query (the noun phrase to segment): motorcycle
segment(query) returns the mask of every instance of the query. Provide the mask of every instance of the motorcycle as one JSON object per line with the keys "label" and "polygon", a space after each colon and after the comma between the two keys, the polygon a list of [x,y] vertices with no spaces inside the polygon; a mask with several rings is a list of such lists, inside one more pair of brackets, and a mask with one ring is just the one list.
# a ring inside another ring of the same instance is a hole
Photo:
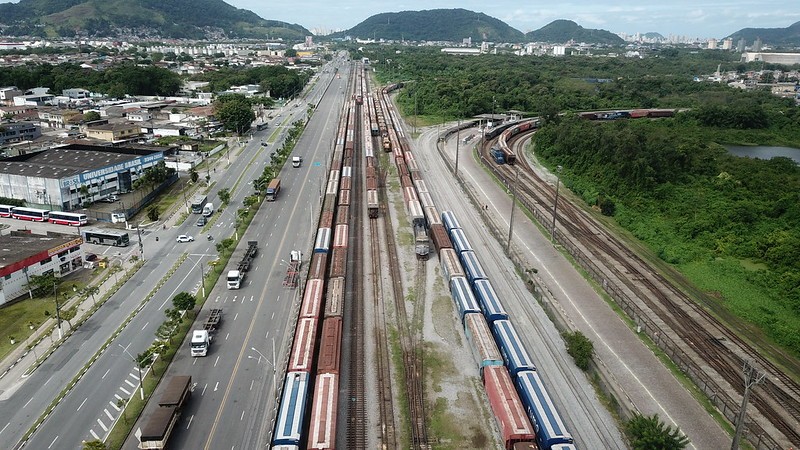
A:
{"label": "motorcycle", "polygon": [[208,235],[207,238],[208,241],[212,241],[213,239],[214,238],[210,235]]}

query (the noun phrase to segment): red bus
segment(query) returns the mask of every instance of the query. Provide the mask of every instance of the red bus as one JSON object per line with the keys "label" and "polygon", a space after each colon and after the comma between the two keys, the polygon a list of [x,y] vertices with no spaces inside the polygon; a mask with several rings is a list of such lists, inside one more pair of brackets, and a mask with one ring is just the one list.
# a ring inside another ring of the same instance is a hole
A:
{"label": "red bus", "polygon": [[87,218],[86,214],[78,213],[67,212],[57,211],[50,211],[49,216],[49,222],[56,224],[60,224],[74,226],[83,226],[87,224]]}
{"label": "red bus", "polygon": [[48,221],[50,211],[46,210],[32,208],[18,207],[12,207],[11,217],[16,219],[33,221],[40,222]]}
{"label": "red bus", "polygon": [[12,211],[14,207],[9,205],[0,205],[0,217],[7,217],[5,218],[11,217]]}

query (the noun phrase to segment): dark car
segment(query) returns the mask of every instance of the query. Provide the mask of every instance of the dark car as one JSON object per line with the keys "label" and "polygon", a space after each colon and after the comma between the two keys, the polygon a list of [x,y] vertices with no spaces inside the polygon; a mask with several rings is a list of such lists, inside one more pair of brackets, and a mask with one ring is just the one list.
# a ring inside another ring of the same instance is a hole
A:
{"label": "dark car", "polygon": [[98,259],[98,256],[95,254],[89,253],[85,255],[85,260],[88,261],[94,261]]}
{"label": "dark car", "polygon": [[202,217],[199,217],[196,223],[196,226],[204,226],[207,222],[207,218],[204,216],[200,216]]}

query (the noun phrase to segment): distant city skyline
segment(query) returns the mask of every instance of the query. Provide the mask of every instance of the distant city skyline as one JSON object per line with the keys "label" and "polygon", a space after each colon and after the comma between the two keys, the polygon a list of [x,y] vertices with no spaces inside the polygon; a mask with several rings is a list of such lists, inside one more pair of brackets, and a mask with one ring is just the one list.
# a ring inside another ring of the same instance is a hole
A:
{"label": "distant city skyline", "polygon": [[[567,0],[550,4],[526,6],[524,2],[504,0],[491,2],[471,0],[437,2],[433,3],[419,0],[392,2],[381,0],[366,2],[354,0],[303,0],[299,1],[283,0],[222,0],[234,7],[251,10],[262,18],[301,25],[313,32],[327,33],[351,28],[374,15],[386,12],[415,11],[431,9],[449,9],[460,8],[486,14],[502,21],[524,33],[538,29],[557,19],[571,20],[586,28],[603,29],[611,32],[632,35],[638,33],[657,32],[666,37],[671,35],[701,38],[723,38],[743,28],[784,28],[800,20],[800,9],[794,1],[778,0],[763,0],[756,2],[749,0],[672,0],[664,2],[633,2],[629,0]],[[0,0],[0,4],[19,1]]]}
{"label": "distant city skyline", "polygon": [[324,31],[347,30],[378,13],[417,10],[460,8],[483,13],[500,20],[524,33],[538,29],[557,19],[571,20],[586,28],[595,28],[632,35],[636,33],[657,32],[665,36],[676,35],[705,38],[723,38],[743,28],[784,28],[800,20],[800,9],[795,2],[783,0],[763,0],[759,2],[740,0],[673,0],[662,2],[633,2],[629,0],[569,0],[526,7],[526,2],[503,0],[491,2],[470,0],[437,2],[406,0],[402,2],[342,0],[333,1],[307,0],[303,1],[275,0],[266,3],[261,0],[226,0],[232,6],[251,10],[263,18],[299,24],[312,31]]}

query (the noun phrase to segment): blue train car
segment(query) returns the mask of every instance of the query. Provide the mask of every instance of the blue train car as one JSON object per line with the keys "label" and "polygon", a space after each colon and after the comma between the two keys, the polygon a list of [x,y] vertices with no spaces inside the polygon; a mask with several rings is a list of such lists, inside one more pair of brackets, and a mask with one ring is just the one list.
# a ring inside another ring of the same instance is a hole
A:
{"label": "blue train car", "polygon": [[300,446],[308,394],[308,374],[304,372],[287,372],[283,394],[280,405],[280,409],[272,442],[273,447],[279,445]]}
{"label": "blue train car", "polygon": [[498,320],[493,323],[492,329],[495,339],[510,373],[513,379],[520,371],[534,371],[536,368],[531,358],[524,347],[512,323],[507,320]]}
{"label": "blue train car", "polygon": [[473,251],[464,251],[459,254],[460,260],[464,269],[467,278],[472,285],[478,280],[484,280],[488,278],[478,259],[477,254]]}
{"label": "blue train car", "polygon": [[475,294],[487,321],[491,324],[498,320],[507,320],[508,316],[498,296],[489,280],[479,279],[473,283]]}
{"label": "blue train car", "polygon": [[469,313],[465,315],[464,324],[464,331],[473,353],[479,365],[480,374],[482,374],[484,366],[504,365],[502,357],[484,317],[480,314]]}
{"label": "blue train car", "polygon": [[473,250],[462,229],[451,229],[450,232],[450,236],[453,246],[454,250],[458,253],[465,251],[471,251]]}
{"label": "blue train car", "polygon": [[558,444],[551,446],[550,450],[577,450],[577,447],[573,444]]}
{"label": "blue train car", "polygon": [[331,234],[331,228],[319,228],[316,237],[314,248],[314,253],[328,253],[330,248]]}
{"label": "blue train car", "polygon": [[453,212],[451,211],[443,211],[441,214],[441,218],[446,230],[449,232],[454,229],[460,229],[461,227]]}
{"label": "blue train car", "polygon": [[573,438],[567,431],[557,411],[538,374],[532,371],[523,371],[518,373],[515,382],[521,400],[528,416],[534,426],[540,447],[550,449],[556,448],[560,444],[573,444]]}
{"label": "blue train car", "polygon": [[451,295],[459,311],[459,318],[463,321],[466,313],[480,313],[480,307],[471,290],[468,280],[464,277],[453,277],[450,282]]}

